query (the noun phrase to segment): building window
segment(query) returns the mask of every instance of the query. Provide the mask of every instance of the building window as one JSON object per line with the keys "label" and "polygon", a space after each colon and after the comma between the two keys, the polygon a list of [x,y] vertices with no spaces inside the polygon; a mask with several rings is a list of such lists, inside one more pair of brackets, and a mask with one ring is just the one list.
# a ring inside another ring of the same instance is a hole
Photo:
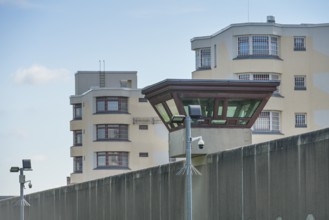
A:
{"label": "building window", "polygon": [[[239,80],[254,80],[263,81],[276,80],[280,80],[280,74],[274,73],[240,73],[242,74],[237,74]],[[272,93],[275,95],[279,95],[280,93],[280,87],[277,87],[277,90]]]}
{"label": "building window", "polygon": [[97,152],[96,155],[97,164],[97,168],[107,168],[118,169],[123,168],[127,169],[129,167],[129,163],[128,152]]}
{"label": "building window", "polygon": [[148,130],[148,125],[139,125],[139,130]]}
{"label": "building window", "polygon": [[238,57],[249,56],[278,56],[278,48],[279,50],[278,43],[278,37],[272,36],[262,35],[258,35],[256,36],[240,36],[237,38],[238,48]]}
{"label": "building window", "polygon": [[149,101],[145,98],[139,98],[139,102],[147,102]]}
{"label": "building window", "polygon": [[210,69],[211,67],[211,48],[203,48],[196,50],[196,68],[197,70],[206,69]]}
{"label": "building window", "polygon": [[238,37],[238,55],[241,56],[249,55],[249,37],[247,36],[240,36],[242,37]]}
{"label": "building window", "polygon": [[98,124],[100,125],[96,125],[96,133],[97,137],[96,137],[98,141],[106,140],[121,141],[127,141],[128,139],[128,125],[122,124]]}
{"label": "building window", "polygon": [[306,118],[307,114],[305,113],[295,113],[295,127],[298,128],[305,127],[303,128],[307,127],[307,116]]}
{"label": "building window", "polygon": [[294,76],[294,85],[295,85],[294,89],[297,90],[306,90],[306,76],[302,76],[300,75],[298,76]]}
{"label": "building window", "polygon": [[82,173],[83,169],[83,163],[82,158],[83,160],[82,156],[77,156],[79,157],[74,157],[73,160],[73,169],[74,173]]}
{"label": "building window", "polygon": [[96,109],[97,113],[111,112],[116,113],[127,113],[128,111],[128,98],[126,97],[97,97],[96,100]]}
{"label": "building window", "polygon": [[80,104],[74,104],[73,107],[73,119],[76,120],[82,119],[82,105]]}
{"label": "building window", "polygon": [[252,129],[254,133],[276,133],[280,132],[280,112],[276,111],[265,111],[261,112]]}
{"label": "building window", "polygon": [[299,37],[294,37],[294,51],[304,51],[306,50],[305,41],[305,37],[303,37],[297,36]]}
{"label": "building window", "polygon": [[73,141],[74,146],[81,146],[82,144],[82,130],[77,130],[73,131],[74,140]]}
{"label": "building window", "polygon": [[132,86],[131,80],[121,80],[120,83],[120,87],[123,88],[131,88]]}
{"label": "building window", "polygon": [[140,152],[139,155],[139,157],[148,157],[149,156],[148,152]]}

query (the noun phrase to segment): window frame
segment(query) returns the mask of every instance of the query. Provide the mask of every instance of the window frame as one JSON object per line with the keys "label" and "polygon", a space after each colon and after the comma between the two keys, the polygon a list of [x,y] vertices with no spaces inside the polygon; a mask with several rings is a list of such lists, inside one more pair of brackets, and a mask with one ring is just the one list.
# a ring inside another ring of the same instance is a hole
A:
{"label": "window frame", "polygon": [[149,153],[147,152],[139,152],[139,157],[145,158],[149,157]]}
{"label": "window frame", "polygon": [[140,125],[139,126],[139,130],[148,130],[148,125],[142,124]]}
{"label": "window frame", "polygon": [[295,128],[307,128],[307,113],[295,113]]}
{"label": "window frame", "polygon": [[[97,124],[96,127],[96,141],[130,141],[128,140],[129,134],[129,128],[128,124]],[[101,136],[100,134],[101,130],[104,130],[104,134]],[[118,135],[118,137],[112,137],[112,135]]]}
{"label": "window frame", "polygon": [[132,80],[120,80],[120,87],[123,88],[132,88]]}
{"label": "window frame", "polygon": [[206,70],[211,69],[211,47],[206,47],[204,48],[200,48],[196,50],[195,51],[196,55],[195,56],[196,60],[195,65],[196,63],[196,70]]}
{"label": "window frame", "polygon": [[[281,134],[281,112],[279,111],[275,111],[265,110],[261,112],[259,116],[256,120],[254,124],[251,129],[253,134]],[[264,128],[264,126],[265,124],[265,127],[268,127],[268,129]],[[265,129],[263,129],[259,128],[262,127]]]}
{"label": "window frame", "polygon": [[[121,151],[102,151],[94,153],[96,154],[96,169],[129,169],[129,152]],[[117,164],[115,165],[111,164],[111,157],[117,157]],[[100,164],[100,157],[104,157],[104,165],[102,164]]]}
{"label": "window frame", "polygon": [[[128,113],[128,97],[116,96],[103,96],[99,97],[96,97],[96,113]],[[113,104],[117,104],[117,109],[111,109],[111,108]],[[103,108],[99,109],[102,104]]]}
{"label": "window frame", "polygon": [[294,90],[298,91],[299,90],[307,90],[306,81],[306,75],[295,75],[294,78]]}
{"label": "window frame", "polygon": [[[83,139],[82,130],[74,130],[73,133],[73,146],[82,146],[83,144]],[[80,141],[78,140],[80,139]],[[80,135],[80,138],[79,137]]]}
{"label": "window frame", "polygon": [[82,118],[82,104],[80,103],[76,103],[78,104],[73,104],[73,120],[81,120]]}
{"label": "window frame", "polygon": [[237,58],[263,58],[270,57],[268,58],[274,57],[278,58],[280,50],[279,51],[280,45],[279,47],[280,40],[279,36],[273,35],[241,35],[236,37],[238,39],[236,40],[237,46]]}
{"label": "window frame", "polygon": [[[265,73],[256,72],[258,73],[236,73],[238,80],[250,80],[267,81],[276,80],[281,81],[281,74],[277,73],[269,73],[263,72]],[[276,91],[273,92],[272,96],[282,96],[279,94],[281,94],[280,90],[280,86],[278,86]],[[265,76],[266,76],[267,79],[264,79],[264,75]],[[259,76],[260,77],[255,77],[255,76]],[[263,77],[261,77],[262,75]]]}
{"label": "window frame", "polygon": [[73,160],[73,173],[82,173],[83,171],[83,157],[81,156],[76,156],[78,157],[74,157]]}
{"label": "window frame", "polygon": [[[306,51],[306,37],[304,36],[294,36],[294,51]],[[302,42],[297,42],[300,41]]]}
{"label": "window frame", "polygon": [[139,103],[147,103],[149,101],[144,97],[142,98],[140,98],[138,99]]}

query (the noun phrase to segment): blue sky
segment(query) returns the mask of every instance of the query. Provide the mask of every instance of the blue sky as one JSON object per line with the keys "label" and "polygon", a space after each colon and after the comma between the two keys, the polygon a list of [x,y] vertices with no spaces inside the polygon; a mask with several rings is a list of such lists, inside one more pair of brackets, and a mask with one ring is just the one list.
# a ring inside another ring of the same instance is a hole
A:
{"label": "blue sky", "polygon": [[106,60],[106,70],[117,70],[138,71],[138,79],[140,88],[168,78],[190,78],[194,67],[194,54],[190,48],[190,39],[197,36],[210,35],[233,23],[254,22],[265,22],[267,14],[275,16],[277,23],[289,24],[310,23],[329,23],[329,2],[325,0],[302,1],[292,0],[288,1],[232,0],[206,0],[202,1],[190,0],[169,0],[165,1],[135,0],[109,0],[105,1],[63,0],[52,1],[42,0],[0,0],[0,69],[1,77],[0,84],[0,145],[1,149],[0,160],[0,195],[19,195],[18,174],[8,172],[11,166],[21,166],[21,160],[27,158],[32,159],[33,172],[26,172],[27,179],[31,179],[34,187],[25,191],[29,193],[66,185],[66,178],[72,171],[72,160],[69,155],[72,137],[68,124],[72,117],[72,109],[69,103],[69,96],[74,94],[74,74],[80,70],[99,70],[99,60]]}

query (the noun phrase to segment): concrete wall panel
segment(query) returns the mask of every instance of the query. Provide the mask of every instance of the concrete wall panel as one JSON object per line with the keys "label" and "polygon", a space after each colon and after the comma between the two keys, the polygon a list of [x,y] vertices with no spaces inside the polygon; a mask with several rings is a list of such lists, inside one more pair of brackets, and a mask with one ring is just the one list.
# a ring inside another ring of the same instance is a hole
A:
{"label": "concrete wall panel", "polygon": [[[197,220],[211,220],[215,219],[226,220],[273,220],[277,219],[290,220],[310,219],[312,215],[316,219],[329,219],[329,128],[318,131],[260,144],[253,145],[212,154],[202,157],[194,158],[193,162],[202,175],[193,175],[193,217]],[[176,174],[185,162],[178,162],[152,168],[54,189],[27,195],[26,200],[32,205],[25,208],[25,220],[128,220],[132,219],[137,220],[179,220],[184,219],[185,211],[185,176]],[[0,220],[12,220],[19,219],[18,197],[0,201]]]}

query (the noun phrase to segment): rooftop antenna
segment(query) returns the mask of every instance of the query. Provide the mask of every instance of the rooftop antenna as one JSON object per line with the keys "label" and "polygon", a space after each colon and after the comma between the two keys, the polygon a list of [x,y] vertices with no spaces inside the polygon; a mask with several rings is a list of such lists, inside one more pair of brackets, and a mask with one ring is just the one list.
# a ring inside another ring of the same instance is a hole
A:
{"label": "rooftop antenna", "polygon": [[101,60],[99,60],[99,72],[101,72]]}
{"label": "rooftop antenna", "polygon": [[105,73],[105,60],[103,60],[103,70]]}

